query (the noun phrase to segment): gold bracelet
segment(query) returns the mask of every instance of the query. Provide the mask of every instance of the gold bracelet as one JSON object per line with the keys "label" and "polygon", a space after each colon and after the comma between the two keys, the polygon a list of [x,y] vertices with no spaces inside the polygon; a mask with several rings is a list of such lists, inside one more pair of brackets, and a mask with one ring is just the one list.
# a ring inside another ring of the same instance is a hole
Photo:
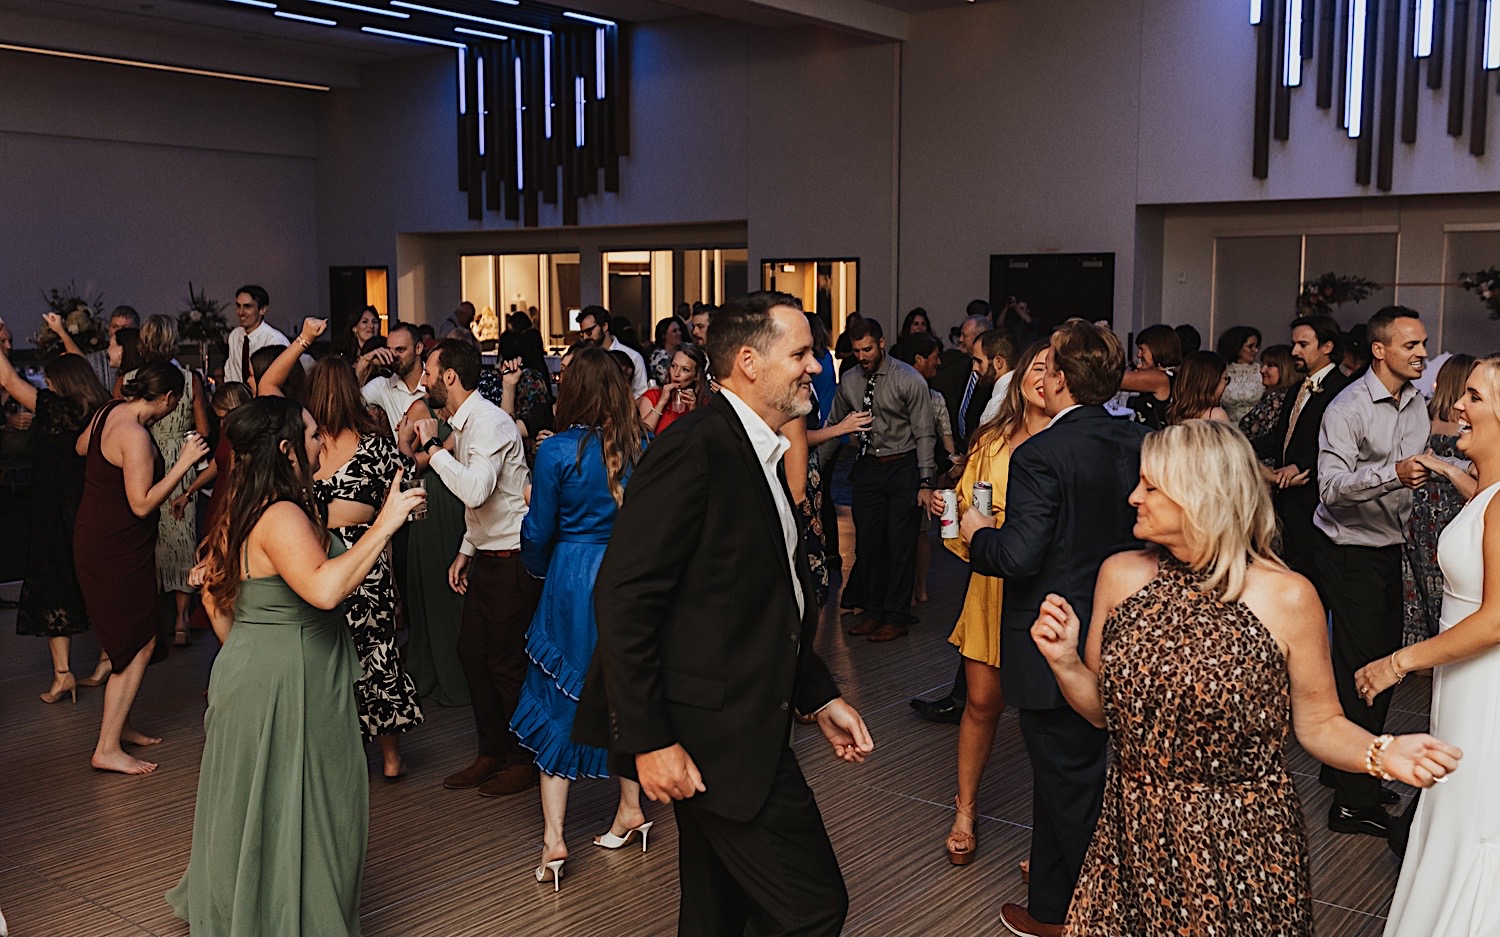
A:
{"label": "gold bracelet", "polygon": [[1399,649],[1390,655],[1390,663],[1398,685],[1402,682],[1407,673],[1401,669],[1396,659],[1400,651]]}
{"label": "gold bracelet", "polygon": [[1384,770],[1383,763],[1386,752],[1389,746],[1394,740],[1394,736],[1390,734],[1383,734],[1374,739],[1367,750],[1365,757],[1365,769],[1367,773],[1383,780],[1395,780],[1392,776]]}

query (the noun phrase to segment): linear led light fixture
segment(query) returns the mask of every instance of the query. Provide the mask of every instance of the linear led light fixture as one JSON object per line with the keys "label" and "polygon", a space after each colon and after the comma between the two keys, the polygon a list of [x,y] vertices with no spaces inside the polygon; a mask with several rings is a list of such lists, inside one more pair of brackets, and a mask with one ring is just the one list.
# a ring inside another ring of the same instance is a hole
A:
{"label": "linear led light fixture", "polygon": [[1368,9],[1367,0],[1351,0],[1346,81],[1346,101],[1345,114],[1349,138],[1358,139],[1364,130],[1362,126],[1366,61],[1366,35],[1368,27]]}
{"label": "linear led light fixture", "polygon": [[1425,58],[1432,56],[1435,21],[1435,8],[1436,0],[1417,0],[1417,5],[1413,33],[1413,55],[1418,58]]}
{"label": "linear led light fixture", "polygon": [[584,147],[586,133],[585,106],[586,83],[583,76],[575,76],[575,85],[575,147],[580,148]]}
{"label": "linear led light fixture", "polygon": [[515,126],[517,189],[524,190],[526,181],[524,169],[525,161],[525,151],[523,127],[522,68],[521,58],[517,56],[513,58],[513,75]]}
{"label": "linear led light fixture", "polygon": [[595,59],[596,69],[596,99],[603,100],[606,96],[606,70],[605,66],[606,52],[606,33],[604,28],[596,29],[596,55]]}
{"label": "linear led light fixture", "polygon": [[552,31],[492,19],[461,12],[446,10],[415,3],[404,0],[392,0],[392,5],[406,9],[437,15],[461,19],[497,27],[544,35],[550,35]]}
{"label": "linear led light fixture", "polygon": [[[507,29],[520,31],[543,36],[550,36],[554,33],[549,30],[531,27],[513,23],[490,21],[492,25]],[[492,35],[483,32],[462,27],[455,27],[455,31],[463,33],[478,35]]]}
{"label": "linear led light fixture", "polygon": [[1303,0],[1286,0],[1287,22],[1285,33],[1285,65],[1283,79],[1284,86],[1291,88],[1300,86],[1302,81]]}
{"label": "linear led light fixture", "polygon": [[1257,26],[1261,24],[1263,17],[1263,0],[1250,0],[1250,25]]}
{"label": "linear led light fixture", "polygon": [[448,40],[416,35],[397,31],[368,26],[360,26],[362,32],[410,41],[461,49],[468,48],[465,44]]}
{"label": "linear led light fixture", "polygon": [[267,2],[267,0],[227,0],[229,2],[266,9],[276,10],[276,4],[272,2]]}
{"label": "linear led light fixture", "polygon": [[1484,48],[1484,68],[1488,70],[1500,69],[1500,3],[1495,0],[1488,0],[1486,12]]}
{"label": "linear led light fixture", "polygon": [[503,34],[493,33],[461,27],[455,27],[455,31],[459,33],[501,41],[508,41],[510,37]]}
{"label": "linear led light fixture", "polygon": [[606,27],[613,27],[618,24],[614,21],[570,11],[563,11],[562,16]]}
{"label": "linear led light fixture", "polygon": [[485,155],[485,117],[487,112],[485,105],[485,61],[483,56],[476,56],[476,73],[477,77],[476,94],[476,107],[478,115],[477,124],[477,139],[478,153],[481,158]]}
{"label": "linear led light fixture", "polygon": [[457,62],[459,111],[461,115],[467,113],[466,48],[462,48],[458,50],[456,58]]}
{"label": "linear led light fixture", "polygon": [[409,19],[410,15],[406,13],[349,2],[345,0],[308,0],[308,2],[347,9],[367,13],[401,19]]}
{"label": "linear led light fixture", "polygon": [[295,89],[326,92],[330,90],[329,86],[249,75],[245,74],[170,65],[160,63],[64,51],[55,49],[0,43],[0,50],[38,54],[61,58],[207,77],[219,78]]}
{"label": "linear led light fixture", "polygon": [[553,127],[552,123],[553,115],[552,67],[551,63],[553,38],[549,36],[544,38],[543,45],[544,104],[544,135],[546,139],[551,139],[553,135]]}
{"label": "linear led light fixture", "polygon": [[277,10],[272,14],[277,17],[330,27],[337,27],[337,21],[324,18],[311,16],[279,10]]}

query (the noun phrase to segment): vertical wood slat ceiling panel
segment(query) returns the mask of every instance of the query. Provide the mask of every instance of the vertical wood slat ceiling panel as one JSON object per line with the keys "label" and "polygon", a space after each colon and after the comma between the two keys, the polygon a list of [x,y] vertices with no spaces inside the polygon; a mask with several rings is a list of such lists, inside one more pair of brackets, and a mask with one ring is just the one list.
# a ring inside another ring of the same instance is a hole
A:
{"label": "vertical wood slat ceiling panel", "polygon": [[[1401,141],[1407,144],[1415,144],[1417,137],[1418,102],[1420,79],[1420,60],[1414,55],[1408,54],[1403,57],[1401,124]],[[1407,21],[1410,25],[1407,36],[1408,45],[1416,32],[1419,0],[1409,0]]]}
{"label": "vertical wood slat ceiling panel", "polygon": [[1272,43],[1273,65],[1272,69],[1274,96],[1274,116],[1272,137],[1277,141],[1287,142],[1290,135],[1290,122],[1291,90],[1286,81],[1286,71],[1289,60],[1287,39],[1291,26],[1288,16],[1289,11],[1285,0],[1272,0],[1267,5],[1270,11],[1273,25],[1273,38]]}
{"label": "vertical wood slat ceiling panel", "polygon": [[1382,11],[1383,26],[1381,33],[1382,47],[1380,61],[1380,91],[1379,144],[1376,179],[1377,189],[1390,192],[1393,182],[1394,151],[1397,133],[1396,121],[1398,100],[1397,96],[1399,69],[1401,57],[1401,0],[1384,0]]}
{"label": "vertical wood slat ceiling panel", "polygon": [[1457,137],[1463,135],[1467,63],[1467,57],[1470,16],[1470,0],[1453,0],[1451,71],[1452,79],[1449,92],[1448,131],[1450,136]]}
{"label": "vertical wood slat ceiling panel", "polygon": [[1356,144],[1356,183],[1362,185],[1369,185],[1372,177],[1375,130],[1376,81],[1379,46],[1382,3],[1394,3],[1398,0],[1368,0],[1364,50],[1363,87],[1360,127],[1361,132]]}
{"label": "vertical wood slat ceiling panel", "polygon": [[1473,71],[1473,85],[1471,119],[1469,133],[1469,151],[1475,157],[1482,157],[1486,149],[1489,73],[1485,66],[1486,12],[1482,6],[1476,8],[1474,36],[1475,45]]}

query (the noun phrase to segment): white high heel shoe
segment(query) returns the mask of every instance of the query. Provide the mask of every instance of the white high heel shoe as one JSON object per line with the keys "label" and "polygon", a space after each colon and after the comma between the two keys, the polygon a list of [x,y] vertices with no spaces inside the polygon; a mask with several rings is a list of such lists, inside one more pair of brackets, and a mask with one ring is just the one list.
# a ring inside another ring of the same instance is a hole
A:
{"label": "white high heel shoe", "polygon": [[544,863],[537,867],[534,872],[537,883],[544,883],[547,879],[546,872],[551,871],[554,884],[554,892],[558,892],[560,888],[560,881],[565,859],[560,859]]}
{"label": "white high heel shoe", "polygon": [[647,851],[647,838],[650,828],[654,825],[654,821],[646,821],[637,827],[629,829],[621,836],[616,836],[610,831],[600,836],[596,836],[593,841],[595,845],[609,849],[620,849],[630,841],[632,834],[640,832],[643,853]]}

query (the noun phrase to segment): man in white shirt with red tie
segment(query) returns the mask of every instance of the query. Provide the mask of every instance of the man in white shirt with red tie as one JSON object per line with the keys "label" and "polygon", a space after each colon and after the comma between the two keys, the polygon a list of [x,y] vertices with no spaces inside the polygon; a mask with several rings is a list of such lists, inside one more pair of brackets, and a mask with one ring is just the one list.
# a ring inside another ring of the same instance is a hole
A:
{"label": "man in white shirt with red tie", "polygon": [[269,295],[263,287],[251,284],[240,287],[235,293],[235,310],[239,325],[227,336],[228,352],[224,369],[226,381],[249,383],[249,358],[262,347],[289,346],[291,340],[265,321],[269,308]]}

